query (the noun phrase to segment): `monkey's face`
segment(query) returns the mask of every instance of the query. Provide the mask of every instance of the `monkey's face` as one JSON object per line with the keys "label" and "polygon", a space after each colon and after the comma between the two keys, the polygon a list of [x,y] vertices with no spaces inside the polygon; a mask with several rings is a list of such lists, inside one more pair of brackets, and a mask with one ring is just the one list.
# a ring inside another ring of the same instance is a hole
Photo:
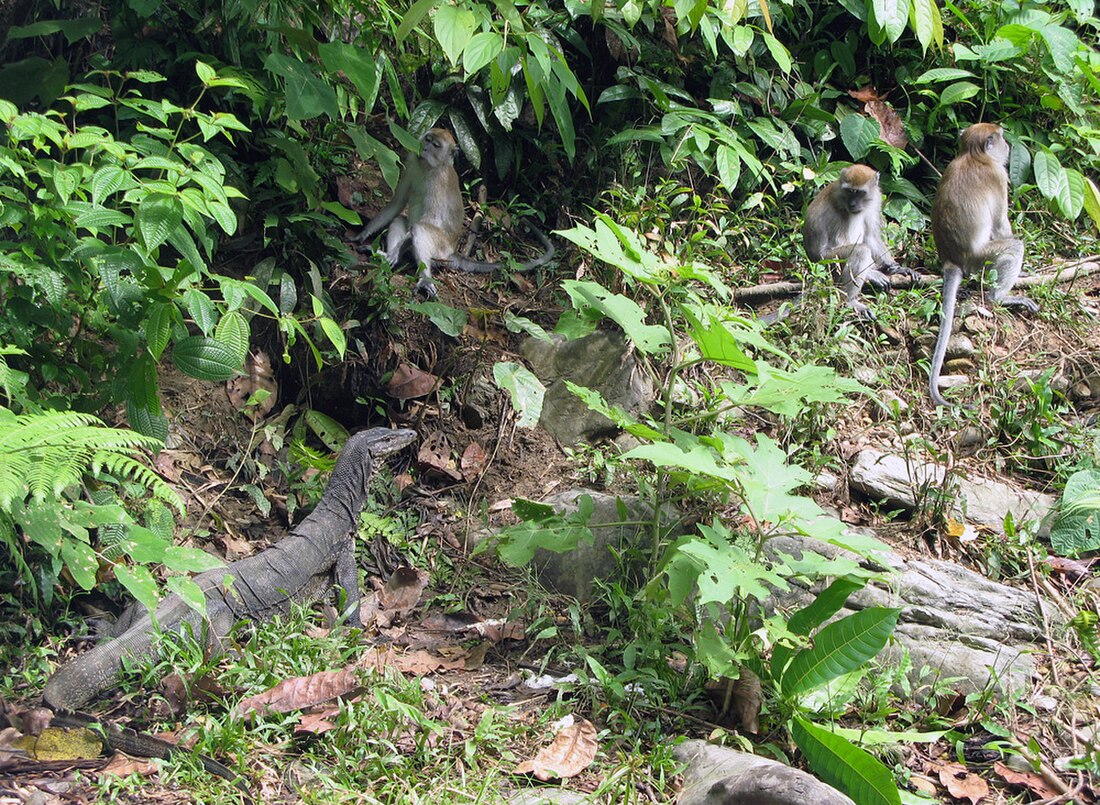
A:
{"label": "monkey's face", "polygon": [[1002,165],[1008,164],[1011,151],[1011,147],[1004,137],[1002,131],[998,130],[996,134],[990,137],[987,146],[986,151],[990,158]]}
{"label": "monkey's face", "polygon": [[421,157],[430,165],[434,167],[446,164],[452,161],[456,144],[454,137],[448,130],[438,128],[429,130],[422,138],[421,142],[422,146]]}
{"label": "monkey's face", "polygon": [[846,186],[842,186],[842,197],[844,200],[845,207],[849,214],[854,215],[859,215],[865,209],[869,202],[869,195],[866,188],[858,188]]}

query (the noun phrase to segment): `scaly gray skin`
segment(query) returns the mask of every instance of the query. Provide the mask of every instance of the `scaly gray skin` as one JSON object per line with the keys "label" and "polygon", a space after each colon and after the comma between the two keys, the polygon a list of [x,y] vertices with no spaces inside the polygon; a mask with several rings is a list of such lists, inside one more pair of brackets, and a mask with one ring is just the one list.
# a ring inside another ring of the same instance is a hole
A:
{"label": "scaly gray skin", "polygon": [[[224,637],[238,620],[264,621],[289,611],[292,603],[312,603],[334,587],[342,589],[353,614],[348,620],[358,626],[357,603],[360,597],[352,537],[367,494],[369,481],[376,461],[411,444],[417,436],[414,430],[375,428],[351,436],[341,454],[324,493],[316,509],[283,540],[260,553],[200,574],[193,579],[206,595],[206,621],[176,595],[169,595],[156,607],[156,621],[161,631],[181,631],[189,625],[193,634],[204,640],[209,650],[219,653]],[[132,661],[159,653],[159,640],[148,612],[143,613],[119,637],[99,645],[57,669],[47,682],[42,697],[54,709],[75,710],[115,684],[125,658]],[[222,582],[228,574],[233,580],[228,591]]]}

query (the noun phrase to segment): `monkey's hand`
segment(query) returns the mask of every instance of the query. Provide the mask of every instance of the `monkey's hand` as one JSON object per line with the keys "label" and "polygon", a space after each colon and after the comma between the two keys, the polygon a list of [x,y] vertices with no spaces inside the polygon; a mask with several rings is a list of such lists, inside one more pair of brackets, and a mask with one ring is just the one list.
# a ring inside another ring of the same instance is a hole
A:
{"label": "monkey's hand", "polygon": [[895,263],[884,267],[883,272],[888,275],[902,275],[915,282],[921,278],[919,272],[911,268],[901,266]]}
{"label": "monkey's hand", "polygon": [[423,294],[426,298],[433,299],[437,297],[438,293],[433,281],[430,277],[421,275],[418,280],[415,287],[416,292]]}

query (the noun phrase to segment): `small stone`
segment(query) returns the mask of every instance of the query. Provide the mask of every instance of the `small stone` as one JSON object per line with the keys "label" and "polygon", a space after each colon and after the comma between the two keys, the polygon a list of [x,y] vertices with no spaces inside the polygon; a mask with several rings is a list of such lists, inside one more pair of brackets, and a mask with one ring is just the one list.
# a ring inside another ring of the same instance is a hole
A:
{"label": "small stone", "polygon": [[965,357],[961,357],[945,361],[944,370],[947,374],[971,374],[975,369],[975,365],[973,361]]}
{"label": "small stone", "polygon": [[1037,710],[1045,712],[1053,712],[1057,709],[1058,701],[1055,697],[1047,695],[1039,695],[1032,698],[1032,703]]}
{"label": "small stone", "polygon": [[1078,400],[1084,400],[1089,399],[1092,395],[1092,390],[1090,386],[1087,382],[1082,381],[1073,385],[1070,393],[1073,399]]}
{"label": "small stone", "polygon": [[859,382],[865,385],[873,385],[877,382],[878,376],[874,369],[866,365],[856,366],[852,376]]}
{"label": "small stone", "polygon": [[984,436],[980,428],[973,426],[968,426],[961,429],[956,436],[956,443],[959,449],[977,448],[984,443]]}
{"label": "small stone", "polygon": [[949,340],[947,346],[946,353],[947,359],[964,358],[972,357],[975,353],[975,348],[971,339],[963,333],[955,333]]}
{"label": "small stone", "polygon": [[986,333],[989,329],[989,325],[987,321],[978,315],[972,315],[965,318],[963,325],[967,332],[976,333]]}

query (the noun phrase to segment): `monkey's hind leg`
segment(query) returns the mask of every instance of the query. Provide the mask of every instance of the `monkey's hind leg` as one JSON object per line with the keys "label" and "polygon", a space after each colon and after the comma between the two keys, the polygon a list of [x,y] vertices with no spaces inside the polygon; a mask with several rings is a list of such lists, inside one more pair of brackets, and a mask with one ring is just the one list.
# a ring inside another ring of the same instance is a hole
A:
{"label": "monkey's hind leg", "polygon": [[846,305],[852,308],[860,318],[875,319],[871,309],[859,300],[864,283],[870,281],[873,287],[881,288],[881,282],[889,283],[883,274],[874,268],[874,261],[871,249],[861,244],[838,248],[838,256],[843,259],[842,250],[847,252],[840,274],[840,284],[846,295]]}
{"label": "monkey's hind leg", "polygon": [[408,219],[403,215],[399,215],[392,221],[387,231],[386,248],[386,257],[391,266],[397,265],[405,248],[409,241]]}
{"label": "monkey's hind leg", "polygon": [[431,273],[432,259],[451,257],[454,251],[454,245],[443,230],[435,226],[418,222],[412,228],[411,235],[412,249],[419,271],[416,291],[434,299],[438,294]]}
{"label": "monkey's hind leg", "polygon": [[996,285],[988,295],[989,301],[1008,307],[1020,307],[1032,313],[1039,312],[1039,306],[1035,301],[1023,296],[1014,296],[1009,293],[1021,273],[1023,264],[1024,248],[1022,241],[1014,238],[991,241],[984,251],[983,262],[989,270],[996,273]]}

